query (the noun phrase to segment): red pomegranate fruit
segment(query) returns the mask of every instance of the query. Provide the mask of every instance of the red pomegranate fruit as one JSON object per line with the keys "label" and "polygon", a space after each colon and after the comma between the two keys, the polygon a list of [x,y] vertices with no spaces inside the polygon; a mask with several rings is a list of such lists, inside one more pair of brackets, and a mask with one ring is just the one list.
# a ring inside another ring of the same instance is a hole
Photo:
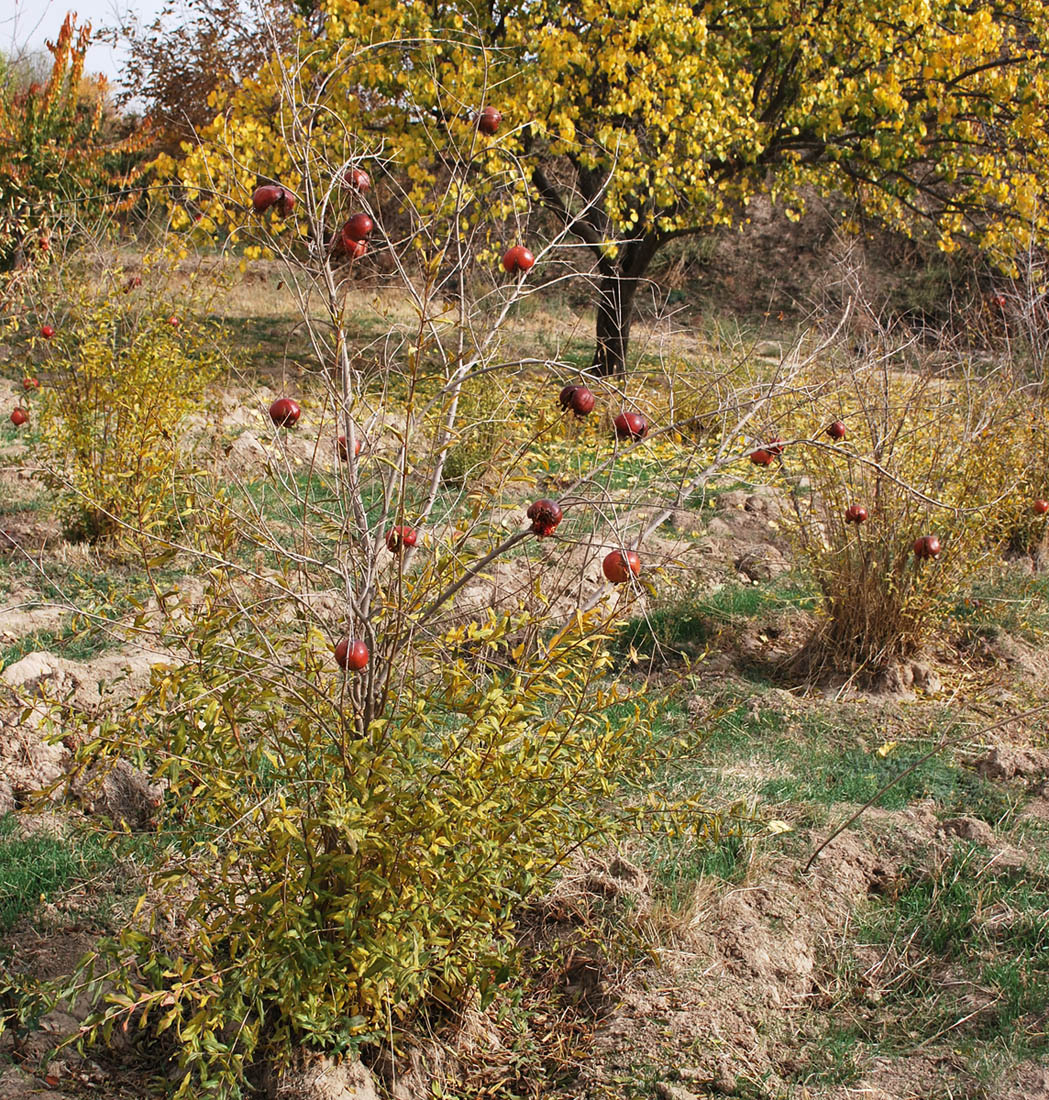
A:
{"label": "red pomegranate fruit", "polygon": [[928,560],[937,557],[941,551],[941,546],[939,538],[935,535],[925,535],[916,539],[913,545],[913,550],[916,557],[920,560]]}
{"label": "red pomegranate fruit", "polygon": [[347,170],[343,176],[343,181],[344,185],[361,193],[366,193],[371,188],[371,180],[369,174],[362,169],[354,167]]}
{"label": "red pomegranate fruit", "polygon": [[640,574],[641,562],[639,555],[635,551],[613,550],[603,559],[602,570],[606,579],[615,584],[625,583],[632,577],[636,577]]}
{"label": "red pomegranate fruit", "polygon": [[534,266],[535,258],[531,251],[521,245],[517,245],[510,248],[504,255],[502,261],[503,268],[509,273],[514,274],[526,272]]}
{"label": "red pomegranate fruit", "polygon": [[[337,448],[340,461],[348,461],[349,455],[348,445],[346,436],[340,434],[337,439]],[[362,447],[362,442],[360,438],[356,438],[355,443],[354,452],[355,456],[360,454]]]}
{"label": "red pomegranate fruit", "polygon": [[344,242],[349,241],[363,242],[374,229],[374,223],[371,217],[364,213],[356,213],[343,226],[341,233]]}
{"label": "red pomegranate fruit", "polygon": [[397,552],[403,548],[410,548],[417,545],[418,537],[418,532],[410,526],[404,525],[391,528],[386,537],[387,548],[392,552]]}
{"label": "red pomegranate fruit", "polygon": [[532,521],[531,531],[539,537],[547,537],[553,535],[563,516],[560,506],[553,500],[544,498],[533,502],[527,510],[527,518]]}
{"label": "red pomegranate fruit", "polygon": [[368,664],[369,652],[366,644],[362,641],[345,638],[335,645],[334,655],[337,663],[344,670],[360,671]]}
{"label": "red pomegranate fruit", "polygon": [[588,387],[581,385],[567,385],[560,391],[559,402],[562,409],[566,411],[571,410],[576,417],[584,417],[592,411],[595,405],[595,397]]}
{"label": "red pomegranate fruit", "polygon": [[488,136],[492,136],[496,134],[501,123],[502,119],[502,113],[495,108],[490,106],[486,106],[478,113],[477,120],[477,129],[482,133]]}
{"label": "red pomegranate fruit", "polygon": [[273,423],[278,427],[291,427],[295,425],[301,416],[301,409],[297,402],[287,397],[277,399],[269,406],[269,415]]}
{"label": "red pomegranate fruit", "polygon": [[638,412],[630,411],[624,411],[615,417],[613,423],[617,438],[627,440],[640,440],[647,435],[649,427],[646,417]]}

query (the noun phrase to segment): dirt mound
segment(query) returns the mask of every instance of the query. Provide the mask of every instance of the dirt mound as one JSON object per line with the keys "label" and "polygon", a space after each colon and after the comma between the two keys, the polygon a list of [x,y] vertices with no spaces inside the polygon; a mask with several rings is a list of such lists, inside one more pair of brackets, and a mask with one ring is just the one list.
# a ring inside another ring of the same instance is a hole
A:
{"label": "dirt mound", "polygon": [[273,1095],[277,1100],[378,1100],[375,1084],[369,1071],[358,1061],[349,1060],[337,1062],[325,1057],[308,1056],[301,1067],[284,1072],[276,1083]]}
{"label": "dirt mound", "polygon": [[141,650],[109,653],[88,662],[75,661],[41,651],[35,651],[5,668],[0,676],[4,683],[24,697],[45,695],[51,699],[69,701],[79,709],[86,710],[97,707],[104,700],[111,702],[138,694],[148,683],[152,666],[160,659],[157,654]]}
{"label": "dirt mound", "polygon": [[[39,594],[32,590],[20,589],[0,599],[0,641],[12,642],[36,631],[52,630],[59,626],[71,613],[70,608],[60,604],[40,604]],[[0,544],[4,540],[0,537]]]}
{"label": "dirt mound", "polygon": [[64,745],[48,740],[42,731],[43,713],[35,709],[26,713],[10,698],[8,707],[0,707],[0,814],[9,812],[22,805],[38,791],[58,781],[65,772],[70,753]]}
{"label": "dirt mound", "polygon": [[[775,1040],[782,1014],[813,1008],[821,999],[830,946],[840,940],[858,903],[887,890],[896,875],[895,857],[880,840],[849,832],[836,839],[817,859],[811,874],[803,876],[796,861],[778,861],[753,884],[732,888],[719,896],[702,887],[691,910],[672,920],[677,950],[661,952],[659,967],[635,973],[615,994],[617,1003],[596,1035],[592,1055],[582,1066],[573,1096],[601,1096],[642,1057],[649,1066],[662,1054],[667,1088],[732,1094],[740,1081],[762,1081],[768,1089],[786,1088],[797,1069],[787,1048]],[[903,847],[908,853],[934,843],[935,818],[906,813]],[[687,1064],[680,1063],[683,1050],[695,1052]]]}
{"label": "dirt mound", "polygon": [[1049,754],[1037,750],[1014,746],[1002,745],[994,748],[977,762],[977,770],[986,777],[992,779],[1007,779],[1020,778],[1032,781],[1049,779]]}

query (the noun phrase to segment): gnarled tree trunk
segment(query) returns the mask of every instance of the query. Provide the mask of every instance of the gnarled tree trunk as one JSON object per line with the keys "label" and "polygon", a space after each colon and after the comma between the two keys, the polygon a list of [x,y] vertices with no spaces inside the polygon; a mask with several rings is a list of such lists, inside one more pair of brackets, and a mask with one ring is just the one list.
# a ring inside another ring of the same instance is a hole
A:
{"label": "gnarled tree trunk", "polygon": [[640,282],[657,250],[676,233],[663,234],[650,230],[632,239],[620,241],[616,257],[609,257],[606,252],[608,242],[616,238],[617,232],[602,208],[602,197],[607,181],[604,174],[573,161],[580,194],[585,204],[581,211],[565,200],[555,179],[540,164],[534,168],[533,181],[544,204],[558,216],[568,231],[578,236],[596,254],[599,279],[596,313],[596,345],[592,367],[594,373],[604,376],[625,374],[635,299]]}
{"label": "gnarled tree trunk", "polygon": [[636,295],[641,279],[663,240],[655,234],[650,234],[622,245],[619,256],[612,260],[602,260],[599,266],[601,274],[596,312],[596,344],[592,369],[599,376],[622,375],[626,373],[628,349]]}

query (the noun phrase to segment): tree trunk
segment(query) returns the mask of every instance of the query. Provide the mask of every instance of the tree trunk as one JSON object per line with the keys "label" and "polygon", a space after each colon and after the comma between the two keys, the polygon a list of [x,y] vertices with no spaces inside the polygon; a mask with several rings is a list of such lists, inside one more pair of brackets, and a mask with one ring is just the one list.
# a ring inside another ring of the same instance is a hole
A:
{"label": "tree trunk", "polygon": [[624,280],[617,273],[601,279],[596,316],[596,345],[592,368],[593,372],[600,376],[622,375],[626,374],[626,361],[633,311],[633,303],[637,287],[637,280]]}
{"label": "tree trunk", "polygon": [[599,376],[622,375],[626,373],[627,357],[635,297],[641,278],[662,242],[658,236],[650,235],[627,244],[622,248],[619,261],[601,265],[601,278],[596,314],[596,346],[592,367],[593,372]]}

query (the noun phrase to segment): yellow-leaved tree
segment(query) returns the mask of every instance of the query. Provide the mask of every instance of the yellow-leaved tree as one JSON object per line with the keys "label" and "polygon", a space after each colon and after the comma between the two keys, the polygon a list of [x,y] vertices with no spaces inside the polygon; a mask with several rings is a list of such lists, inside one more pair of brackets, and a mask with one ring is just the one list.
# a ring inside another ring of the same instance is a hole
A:
{"label": "yellow-leaved tree", "polygon": [[[311,138],[330,160],[342,150],[383,152],[393,163],[401,188],[447,173],[462,178],[491,156],[522,157],[535,195],[587,248],[598,280],[596,372],[625,370],[633,298],[653,257],[670,239],[738,221],[758,193],[797,209],[807,188],[848,193],[895,227],[930,230],[945,250],[969,239],[1006,267],[1015,251],[1043,241],[1049,228],[1044,197],[1049,136],[1044,108],[1049,87],[1049,15],[1042,0],[958,3],[948,0],[728,0],[698,4],[678,0],[538,0],[483,4],[326,0],[311,32],[303,24],[294,82],[312,103]],[[215,196],[207,211],[220,224],[227,216],[219,199],[245,198],[257,175],[304,188],[303,165],[288,163],[285,137],[289,120],[280,104],[293,68],[276,58],[254,80],[215,104],[217,118],[178,171],[191,196]],[[424,131],[471,128],[482,105],[494,106],[503,117],[495,136],[479,135],[466,165],[436,162]]]}
{"label": "yellow-leaved tree", "polygon": [[79,212],[94,211],[128,199],[130,186],[142,170],[140,152],[144,136],[114,117],[104,76],[84,77],[85,56],[91,39],[91,23],[77,27],[75,12],[66,15],[55,42],[46,43],[53,62],[45,84],[31,83],[23,68],[0,55],[0,271],[21,266],[35,252],[46,254],[51,250],[51,234],[72,232]]}
{"label": "yellow-leaved tree", "polygon": [[[312,138],[335,154],[349,140],[392,156],[409,186],[458,167],[435,161],[423,130],[470,128],[485,103],[503,114],[500,131],[475,143],[477,160],[497,155],[523,157],[536,197],[588,247],[598,279],[596,371],[613,374],[625,368],[634,295],[653,257],[668,240],[739,220],[757,193],[797,208],[807,187],[852,193],[868,210],[909,231],[927,225],[947,250],[966,237],[1006,264],[1013,253],[1045,237],[1046,125],[1043,105],[1049,85],[1049,16],[1040,0],[960,5],[944,0],[868,0],[864,3],[738,2],[697,4],[676,0],[584,0],[476,5],[326,1],[323,33],[301,35],[305,69],[296,68],[296,82],[315,102]],[[191,190],[244,195],[259,175],[302,188],[301,167],[287,162],[280,94],[290,71],[277,58],[256,79],[216,106],[219,116],[179,171]],[[221,223],[221,203],[208,210]]]}

